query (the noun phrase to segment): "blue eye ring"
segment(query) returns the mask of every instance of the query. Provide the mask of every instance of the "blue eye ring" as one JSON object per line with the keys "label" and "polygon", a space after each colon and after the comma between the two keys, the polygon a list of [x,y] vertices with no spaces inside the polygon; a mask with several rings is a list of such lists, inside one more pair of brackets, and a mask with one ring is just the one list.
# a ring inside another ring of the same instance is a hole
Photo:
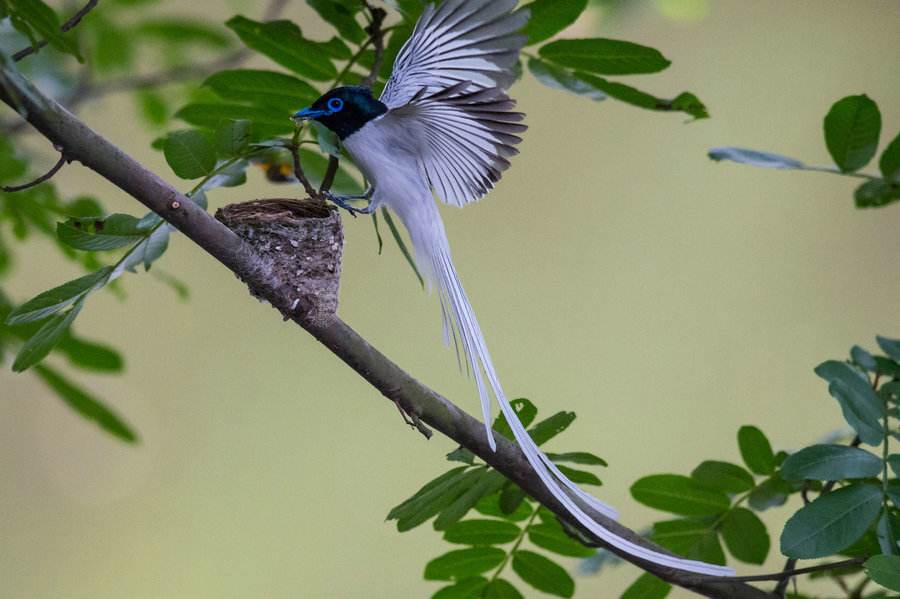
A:
{"label": "blue eye ring", "polygon": [[339,98],[333,98],[329,100],[327,105],[329,110],[333,114],[339,112],[343,109],[344,105],[344,101]]}

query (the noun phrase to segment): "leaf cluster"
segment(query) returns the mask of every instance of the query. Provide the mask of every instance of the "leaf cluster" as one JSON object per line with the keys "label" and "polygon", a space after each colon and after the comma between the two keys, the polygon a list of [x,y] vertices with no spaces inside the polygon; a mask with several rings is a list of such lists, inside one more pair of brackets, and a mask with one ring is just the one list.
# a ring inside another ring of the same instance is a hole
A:
{"label": "leaf cluster", "polygon": [[[517,485],[486,465],[478,462],[471,452],[461,448],[448,455],[448,460],[462,464],[427,483],[412,496],[392,509],[387,520],[395,520],[399,532],[406,532],[431,520],[434,531],[442,533],[444,541],[460,547],[428,561],[424,573],[426,580],[447,581],[432,597],[440,599],[463,598],[516,598],[524,596],[509,575],[508,566],[522,583],[545,593],[561,597],[572,597],[576,584],[567,570],[556,561],[560,557],[586,558],[596,551],[584,545],[558,521],[554,514],[534,501]],[[576,418],[573,412],[560,412],[534,424],[538,408],[526,398],[510,402],[535,443],[542,445],[566,430]],[[580,484],[601,485],[600,479],[592,472],[571,466],[606,466],[606,461],[588,452],[549,453],[548,455],[567,476]],[[494,430],[512,440],[512,434],[502,415],[493,423]]]}
{"label": "leaf cluster", "polygon": [[833,104],[823,120],[824,142],[835,166],[810,166],[799,160],[778,154],[734,147],[722,147],[709,150],[709,157],[716,161],[726,160],[766,168],[827,172],[866,179],[854,192],[855,205],[859,208],[879,208],[900,200],[900,132],[883,149],[878,161],[879,175],[871,175],[858,172],[871,162],[877,154],[882,128],[882,119],[877,103],[864,94],[844,97]]}
{"label": "leaf cluster", "polygon": [[[654,523],[651,539],[678,555],[724,565],[726,559],[723,545],[736,560],[752,564],[763,564],[770,550],[770,537],[757,513],[786,504],[791,496],[799,496],[804,505],[788,519],[780,537],[780,553],[792,559],[818,559],[837,555],[865,560],[864,564],[823,572],[856,598],[883,596],[879,590],[864,596],[862,581],[872,580],[889,589],[900,592],[900,549],[897,535],[900,524],[900,454],[890,452],[890,440],[900,437],[896,421],[900,414],[900,341],[878,336],[877,341],[884,355],[874,355],[856,345],[848,360],[826,360],[814,372],[828,383],[828,393],[836,400],[853,438],[849,444],[817,443],[793,452],[775,451],[765,434],[754,426],[743,426],[738,433],[738,445],[743,465],[720,461],[704,461],[689,476],[662,473],[641,478],[631,488],[632,497],[644,505],[680,516],[676,519]],[[670,585],[644,574],[622,596],[660,599],[668,594]],[[848,579],[862,577],[849,587]]]}

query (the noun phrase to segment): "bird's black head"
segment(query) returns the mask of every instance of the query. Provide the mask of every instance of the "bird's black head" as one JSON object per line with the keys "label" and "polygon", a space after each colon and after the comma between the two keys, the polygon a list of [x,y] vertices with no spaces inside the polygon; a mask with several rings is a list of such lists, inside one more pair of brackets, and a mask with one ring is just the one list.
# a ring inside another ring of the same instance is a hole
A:
{"label": "bird's black head", "polygon": [[342,140],[356,132],[373,119],[387,112],[387,107],[372,96],[371,91],[365,87],[353,87],[339,87],[322,96],[310,107],[299,111],[292,116],[296,120],[316,120],[338,135]]}

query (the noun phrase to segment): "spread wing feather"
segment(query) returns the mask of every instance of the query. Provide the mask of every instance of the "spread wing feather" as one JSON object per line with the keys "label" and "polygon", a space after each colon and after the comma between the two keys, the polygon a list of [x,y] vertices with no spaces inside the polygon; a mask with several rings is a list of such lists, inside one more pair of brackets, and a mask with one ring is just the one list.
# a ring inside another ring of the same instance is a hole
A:
{"label": "spread wing feather", "polygon": [[517,0],[446,0],[436,7],[432,4],[425,9],[410,38],[402,48],[394,64],[393,72],[380,99],[389,108],[397,108],[406,104],[423,88],[432,93],[465,81],[481,88],[499,87],[506,90],[515,80],[513,69],[526,38],[518,33],[529,19],[527,11],[512,12]]}
{"label": "spread wing feather", "polygon": [[428,95],[424,87],[405,105],[390,112],[391,116],[399,120],[401,125],[417,133],[423,143],[422,165],[431,185],[444,202],[460,206],[485,196],[510,165],[508,158],[518,153],[514,146],[522,140],[518,135],[527,128],[521,122],[525,115],[511,110],[516,104],[498,87],[468,91],[472,84],[466,81]]}

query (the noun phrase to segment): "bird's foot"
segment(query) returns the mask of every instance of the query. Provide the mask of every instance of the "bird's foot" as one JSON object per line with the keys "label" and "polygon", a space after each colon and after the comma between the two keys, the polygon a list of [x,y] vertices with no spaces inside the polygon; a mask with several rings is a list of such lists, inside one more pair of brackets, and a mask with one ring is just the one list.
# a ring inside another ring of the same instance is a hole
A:
{"label": "bird's foot", "polygon": [[[358,214],[370,214],[375,210],[370,200],[371,196],[371,190],[362,196],[339,196],[327,191],[322,193],[323,197],[330,201],[339,207],[349,212],[354,218]],[[369,200],[369,204],[363,208],[357,208],[351,205],[349,201],[356,200],[363,200],[361,199]]]}

